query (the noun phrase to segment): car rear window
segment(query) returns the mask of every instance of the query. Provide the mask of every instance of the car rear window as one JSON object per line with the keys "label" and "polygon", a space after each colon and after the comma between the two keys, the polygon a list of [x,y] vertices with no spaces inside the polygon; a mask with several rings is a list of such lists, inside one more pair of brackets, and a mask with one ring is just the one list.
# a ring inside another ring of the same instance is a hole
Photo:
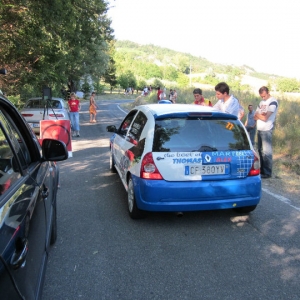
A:
{"label": "car rear window", "polygon": [[[26,108],[44,108],[47,104],[46,105],[46,100],[38,99],[34,99],[36,100],[29,100],[26,105]],[[60,101],[56,100],[49,100],[48,107],[58,109],[62,109],[62,105],[61,105]]]}
{"label": "car rear window", "polygon": [[153,152],[188,152],[195,151],[204,152],[219,151],[242,150],[250,150],[249,142],[244,128],[238,120],[215,118],[169,118],[165,119],[157,119],[155,125],[155,129],[153,145]]}

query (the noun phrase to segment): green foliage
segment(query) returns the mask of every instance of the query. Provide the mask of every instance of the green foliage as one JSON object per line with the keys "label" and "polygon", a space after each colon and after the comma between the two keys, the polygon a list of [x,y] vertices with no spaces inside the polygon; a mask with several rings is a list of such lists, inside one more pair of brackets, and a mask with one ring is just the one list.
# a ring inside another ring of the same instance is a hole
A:
{"label": "green foliage", "polygon": [[208,75],[207,77],[206,75],[203,81],[203,83],[208,84],[210,84],[214,86],[220,81],[219,79],[212,75]]}
{"label": "green foliage", "polygon": [[144,88],[147,84],[145,80],[139,80],[138,79],[136,88],[139,90],[143,90]]}
{"label": "green foliage", "polygon": [[84,94],[84,98],[87,99],[89,95],[92,90],[92,88],[87,79],[86,77],[84,81],[84,82],[81,87],[81,89]]}
{"label": "green foliage", "polygon": [[156,78],[156,79],[153,80],[152,85],[153,90],[154,89],[158,89],[160,86],[162,88],[164,85],[161,80],[160,80]]}
{"label": "green foliage", "polygon": [[93,91],[97,93],[95,94],[102,94],[104,92],[105,86],[106,85],[101,85],[100,82],[99,78],[98,80],[96,80],[93,84]]}
{"label": "green foliage", "polygon": [[128,82],[128,78],[127,78],[126,74],[121,74],[118,78],[117,80],[119,85],[124,89],[125,89],[129,86]]}
{"label": "green foliage", "polygon": [[108,64],[108,68],[106,70],[105,74],[103,76],[105,83],[109,84],[110,86],[111,91],[112,89],[112,88],[116,86],[118,82],[116,76],[116,70],[115,63],[112,57],[111,57]]}
{"label": "green foliage", "polygon": [[291,157],[296,156],[294,157],[300,158],[300,141],[299,137],[300,133],[300,106],[298,101],[292,101],[287,98],[281,98],[279,101],[279,106],[277,115],[275,128],[274,132],[273,145],[275,149],[275,152],[284,154]]}
{"label": "green foliage", "polygon": [[278,90],[282,92],[299,92],[300,88],[300,82],[294,78],[279,78],[275,81],[275,85],[276,85]]}
{"label": "green foliage", "polygon": [[125,88],[132,87],[136,89],[137,85],[137,82],[135,77],[133,73],[134,72],[132,72],[128,70],[123,74],[121,74],[118,78],[118,82],[122,88],[127,89]]}
{"label": "green foliage", "polygon": [[109,59],[108,50],[108,43],[112,38],[111,21],[107,19],[106,15],[108,4],[103,0],[91,0],[87,1],[77,0],[61,0],[51,1],[37,0],[17,1],[7,0],[0,7],[0,37],[1,41],[0,58],[0,65],[8,69],[9,73],[2,81],[6,91],[11,94],[19,94],[20,90],[24,85],[41,86],[45,85],[53,87],[72,80],[76,84],[84,75],[97,76],[104,74]]}
{"label": "green foliage", "polygon": [[113,88],[117,85],[116,68],[115,60],[114,60],[113,56],[115,52],[114,43],[114,41],[111,41],[109,45],[109,52],[110,58],[108,64],[108,66],[103,76],[104,82],[108,84],[109,84],[111,93],[112,93]]}
{"label": "green foliage", "polygon": [[182,73],[180,73],[178,74],[177,83],[179,87],[185,87],[189,85],[189,80],[188,76]]}
{"label": "green foliage", "polygon": [[176,68],[172,66],[163,66],[165,67],[161,67],[163,71],[162,71],[164,79],[171,81],[176,81],[178,77],[178,72]]}

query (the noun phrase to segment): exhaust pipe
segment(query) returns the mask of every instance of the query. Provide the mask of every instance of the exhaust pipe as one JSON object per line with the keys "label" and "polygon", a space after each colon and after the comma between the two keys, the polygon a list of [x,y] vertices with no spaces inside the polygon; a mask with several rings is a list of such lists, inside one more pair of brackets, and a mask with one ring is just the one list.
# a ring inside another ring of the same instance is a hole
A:
{"label": "exhaust pipe", "polygon": [[183,216],[183,212],[178,212],[176,213],[177,217],[182,217]]}

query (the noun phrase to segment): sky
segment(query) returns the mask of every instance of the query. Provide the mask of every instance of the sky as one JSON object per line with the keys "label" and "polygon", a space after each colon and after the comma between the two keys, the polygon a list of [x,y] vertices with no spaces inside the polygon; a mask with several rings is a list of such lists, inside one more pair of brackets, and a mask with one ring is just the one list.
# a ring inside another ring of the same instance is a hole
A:
{"label": "sky", "polygon": [[127,40],[141,44],[151,44],[181,52],[189,53],[195,56],[205,58],[211,62],[238,66],[247,65],[255,69],[255,71],[300,79],[300,19],[299,15],[300,7],[300,0],[294,0],[201,0],[109,0],[110,6],[108,14],[112,21],[112,26],[116,40]]}

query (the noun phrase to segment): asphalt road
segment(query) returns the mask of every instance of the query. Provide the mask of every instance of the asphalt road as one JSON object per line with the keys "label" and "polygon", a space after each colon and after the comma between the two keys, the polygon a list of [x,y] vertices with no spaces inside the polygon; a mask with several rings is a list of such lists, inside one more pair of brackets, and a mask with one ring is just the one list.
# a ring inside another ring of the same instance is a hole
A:
{"label": "asphalt road", "polygon": [[261,202],[255,211],[248,215],[239,215],[230,210],[185,213],[183,217],[178,217],[172,213],[152,213],[144,220],[131,220],[128,215],[126,205],[126,192],[116,173],[112,174],[109,169],[109,134],[105,129],[108,124],[119,124],[126,114],[116,105],[122,101],[99,101],[98,124],[89,124],[88,105],[84,104],[80,115],[81,129],[81,138],[73,138],[73,157],[60,164],[60,179],[61,187],[58,193],[58,240],[50,251],[43,295],[43,300],[64,299],[122,299],[126,300],[147,299],[175,300],[182,299],[300,299],[300,208],[282,194],[265,186]]}

